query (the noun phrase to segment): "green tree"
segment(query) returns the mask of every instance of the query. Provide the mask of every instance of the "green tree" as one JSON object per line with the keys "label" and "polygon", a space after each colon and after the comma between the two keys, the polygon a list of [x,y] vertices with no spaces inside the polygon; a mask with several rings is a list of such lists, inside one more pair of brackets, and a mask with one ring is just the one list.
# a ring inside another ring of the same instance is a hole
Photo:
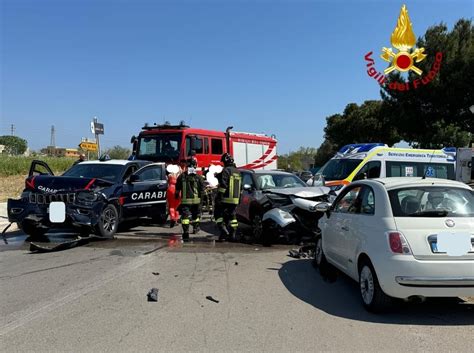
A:
{"label": "green tree", "polygon": [[338,149],[344,145],[352,143],[359,143],[382,142],[391,145],[401,140],[397,131],[386,118],[385,107],[381,101],[372,101],[366,101],[360,106],[354,103],[348,104],[342,114],[336,114],[328,117],[325,129],[325,138]]}
{"label": "green tree", "polygon": [[4,136],[0,136],[0,145],[4,145],[5,147],[4,153],[11,155],[20,155],[24,153],[26,151],[27,147],[27,141],[19,137],[15,136],[12,136],[6,135]]}
{"label": "green tree", "polygon": [[283,169],[291,171],[302,170],[304,169],[306,164],[313,164],[314,159],[317,153],[317,149],[313,147],[300,147],[297,151],[282,155],[279,156],[277,164],[279,169]]}
{"label": "green tree", "polygon": [[131,153],[131,150],[127,148],[122,147],[118,145],[115,146],[106,150],[104,153],[109,155],[111,159],[128,159]]}
{"label": "green tree", "polygon": [[[450,145],[459,147],[468,145],[473,138],[474,130],[474,115],[468,110],[474,103],[474,27],[471,20],[461,19],[455,25],[450,33],[445,24],[430,27],[422,37],[417,40],[417,47],[425,47],[426,59],[416,64],[423,72],[422,77],[410,71],[406,79],[398,73],[389,75],[386,86],[381,90],[384,108],[391,125],[399,132],[402,139],[417,147],[432,148],[437,148]],[[438,73],[430,83],[423,84],[422,79],[428,75],[433,66],[438,52],[442,53],[442,61]],[[401,91],[390,89],[388,84],[392,82],[409,82],[410,91]],[[418,89],[412,89],[416,83]]]}
{"label": "green tree", "polygon": [[323,142],[319,148],[316,155],[315,156],[315,166],[320,167],[324,165],[328,160],[334,156],[337,151],[337,147],[338,146],[326,139]]}

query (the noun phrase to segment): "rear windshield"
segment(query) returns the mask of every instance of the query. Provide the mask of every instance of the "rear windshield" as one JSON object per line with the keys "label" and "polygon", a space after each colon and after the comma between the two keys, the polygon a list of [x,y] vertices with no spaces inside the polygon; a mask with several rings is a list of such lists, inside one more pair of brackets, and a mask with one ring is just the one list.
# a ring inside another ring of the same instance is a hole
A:
{"label": "rear windshield", "polygon": [[474,216],[474,192],[470,190],[458,188],[428,186],[426,187],[417,187],[398,189],[388,191],[393,213],[395,217],[470,217]]}

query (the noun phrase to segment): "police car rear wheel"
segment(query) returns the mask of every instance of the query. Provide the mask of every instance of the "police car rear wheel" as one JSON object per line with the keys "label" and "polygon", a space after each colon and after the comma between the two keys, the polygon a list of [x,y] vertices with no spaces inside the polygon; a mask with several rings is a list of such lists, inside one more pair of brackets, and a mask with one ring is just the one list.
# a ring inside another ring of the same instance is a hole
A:
{"label": "police car rear wheel", "polygon": [[116,232],[118,228],[119,221],[118,212],[115,206],[109,203],[103,210],[101,214],[99,222],[97,227],[97,231],[99,235],[105,238],[112,238]]}

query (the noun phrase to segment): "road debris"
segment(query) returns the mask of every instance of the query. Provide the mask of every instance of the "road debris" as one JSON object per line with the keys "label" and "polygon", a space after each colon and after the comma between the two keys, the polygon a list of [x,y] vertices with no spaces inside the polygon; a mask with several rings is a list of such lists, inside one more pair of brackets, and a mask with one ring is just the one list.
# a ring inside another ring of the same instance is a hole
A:
{"label": "road debris", "polygon": [[156,288],[151,288],[147,295],[149,303],[150,302],[157,302],[158,300],[158,289]]}
{"label": "road debris", "polygon": [[94,236],[90,236],[88,237],[79,237],[75,239],[57,244],[53,246],[47,246],[39,244],[32,242],[30,244],[30,251],[36,253],[43,253],[59,251],[70,249],[75,247],[80,246],[87,244],[91,241],[104,240],[104,237]]}
{"label": "road debris", "polygon": [[214,299],[212,296],[206,296],[206,299],[213,302],[218,303],[219,303],[219,300]]}
{"label": "road debris", "polygon": [[310,245],[306,245],[299,248],[290,250],[288,256],[299,259],[309,259],[314,258],[314,252],[315,246],[316,245],[312,244]]}
{"label": "road debris", "polygon": [[6,231],[10,228],[13,223],[12,221],[11,223],[6,226],[2,232],[2,237],[5,244],[8,245],[8,242],[6,236]]}
{"label": "road debris", "polygon": [[152,272],[152,274],[156,276],[161,274],[158,272]]}
{"label": "road debris", "polygon": [[236,266],[240,263],[237,262],[235,262],[234,265]]}

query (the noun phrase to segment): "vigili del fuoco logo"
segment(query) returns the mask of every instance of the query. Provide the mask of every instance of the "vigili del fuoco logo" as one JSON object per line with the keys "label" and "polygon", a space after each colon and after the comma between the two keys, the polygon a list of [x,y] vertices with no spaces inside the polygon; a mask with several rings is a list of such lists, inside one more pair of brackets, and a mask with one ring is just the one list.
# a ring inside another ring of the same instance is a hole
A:
{"label": "vigili del fuoco logo", "polygon": [[364,58],[367,63],[367,73],[381,85],[385,85],[386,75],[394,71],[405,72],[413,71],[420,77],[410,82],[403,83],[399,82],[391,82],[386,88],[393,90],[406,91],[411,89],[415,89],[432,81],[439,71],[443,55],[441,52],[436,53],[434,62],[431,69],[427,74],[423,76],[423,71],[415,65],[421,62],[430,54],[425,53],[425,48],[415,48],[416,40],[406,6],[403,5],[398,18],[396,26],[391,36],[391,42],[392,46],[395,50],[391,48],[383,47],[380,57],[391,65],[382,72],[379,72],[374,66],[375,62],[372,56],[372,51],[366,54]]}

